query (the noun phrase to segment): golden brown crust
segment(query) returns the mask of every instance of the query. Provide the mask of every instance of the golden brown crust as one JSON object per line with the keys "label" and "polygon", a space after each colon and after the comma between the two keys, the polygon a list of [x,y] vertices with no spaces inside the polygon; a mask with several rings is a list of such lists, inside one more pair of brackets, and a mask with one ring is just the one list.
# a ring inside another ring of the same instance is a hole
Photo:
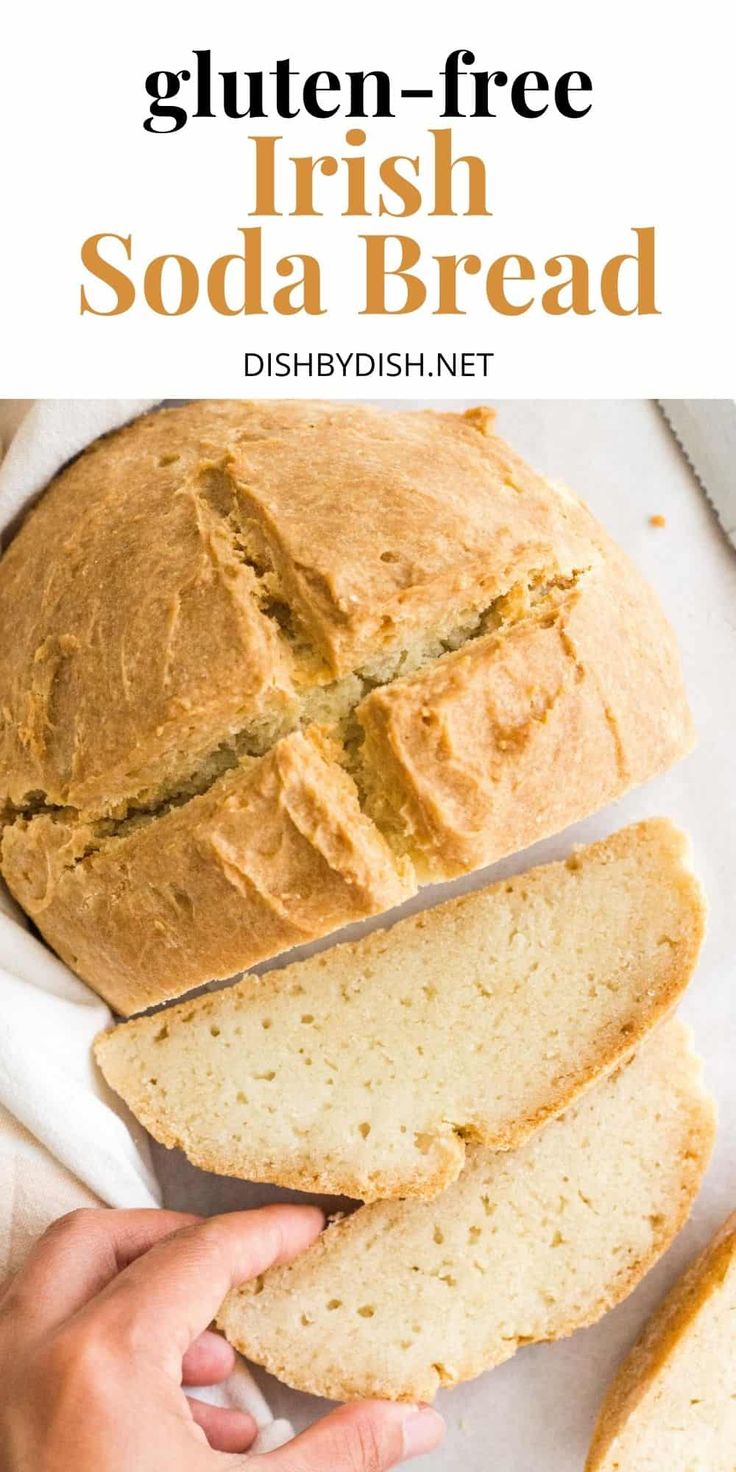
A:
{"label": "golden brown crust", "polygon": [[258,527],[260,543],[274,562],[287,600],[335,676],[356,668],[388,643],[445,620],[448,611],[486,607],[514,583],[541,569],[552,575],[569,576],[590,551],[578,508],[550,494],[549,485],[491,431],[492,414],[481,409],[465,415],[435,412],[378,414],[355,405],[307,405],[286,408],[292,432],[294,418],[301,433],[247,440],[239,449],[230,468],[243,518]]}
{"label": "golden brown crust", "polygon": [[254,573],[243,561],[225,523],[208,501],[203,470],[209,431],[218,443],[234,428],[230,413],[219,436],[204,404],[150,416],[96,443],[52,483],[0,561],[0,627],[11,636],[2,641],[0,664],[0,767],[5,799],[20,808],[34,792],[50,804],[72,806],[91,816],[112,812],[191,767],[248,715],[281,714],[292,696],[288,651],[253,596]]}
{"label": "golden brown crust", "polygon": [[610,1385],[600,1409],[584,1472],[602,1472],[614,1442],[666,1368],[671,1357],[711,1296],[720,1286],[726,1272],[736,1256],[736,1212],[727,1218],[715,1237],[672,1288],[650,1319]]}
{"label": "golden brown crust", "polygon": [[610,544],[555,604],[473,642],[436,664],[369,694],[356,713],[367,737],[361,756],[369,809],[390,826],[386,813],[400,811],[409,853],[421,879],[444,878],[494,861],[598,809],[678,759],[692,739],[674,638],[654,595],[620,551]]}
{"label": "golden brown crust", "polygon": [[11,892],[34,917],[62,958],[95,986],[116,1011],[126,1014],[180,993],[184,976],[187,986],[231,975],[245,965],[400,902],[405,892],[382,838],[360,811],[353,785],[341,768],[328,760],[318,739],[294,732],[265,756],[221,777],[207,792],[159,817],[134,824],[126,836],[97,837],[93,827],[50,815],[34,817],[25,833],[18,823],[4,830],[3,871]]}
{"label": "golden brown crust", "polygon": [[[313,894],[306,933],[313,937],[395,903],[425,877],[447,878],[519,848],[589,812],[669,765],[690,747],[691,731],[673,639],[653,596],[581,504],[530,470],[492,431],[490,412],[385,414],[345,404],[202,402],[148,416],[94,445],[53,482],[0,561],[0,820],[7,819],[1,859],[3,875],[45,935],[92,985],[130,1012],[246,966],[305,937],[290,893],[289,844],[282,876],[272,865],[268,904],[236,909],[217,848],[192,847],[208,793],[216,804],[224,770],[253,791],[247,758],[264,757],[263,781],[282,761],[272,754],[292,733],[326,725],[335,745],[324,752],[323,791],[336,792],[337,849],[361,851],[360,875],[329,883],[323,915]],[[202,919],[206,904],[224,905],[193,930],[170,896],[176,888]],[[158,824],[162,843],[185,882],[156,868]],[[238,862],[261,869],[261,841],[249,857],[241,828]],[[316,884],[324,869],[304,859],[299,883]],[[347,804],[341,765],[353,772],[358,786]],[[341,874],[343,855],[323,859]],[[326,795],[324,838],[333,828]]]}
{"label": "golden brown crust", "polygon": [[97,816],[177,779],[246,720],[286,717],[303,669],[263,593],[259,575],[270,569],[269,596],[287,604],[332,676],[346,672],[414,629],[446,620],[449,610],[483,606],[537,562],[567,568],[583,544],[540,478],[522,464],[476,415],[383,414],[358,406],[298,402],[201,402],[147,416],[95,444],[51,484],[0,563],[0,628],[11,633],[0,658],[0,796],[21,807],[30,792]]}

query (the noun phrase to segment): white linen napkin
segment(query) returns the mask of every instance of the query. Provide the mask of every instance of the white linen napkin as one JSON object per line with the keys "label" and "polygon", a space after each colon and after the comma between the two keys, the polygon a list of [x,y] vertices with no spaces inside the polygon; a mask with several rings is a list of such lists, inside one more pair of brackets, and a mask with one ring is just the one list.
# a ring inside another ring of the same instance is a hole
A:
{"label": "white linen napkin", "polygon": [[[113,1021],[109,1008],[34,935],[0,879],[0,1277],[17,1268],[33,1241],[55,1217],[78,1206],[157,1207],[162,1197],[152,1167],[147,1137],[123,1103],[108,1089],[92,1062],[91,1045],[96,1033]],[[0,546],[11,537],[20,517],[58,469],[99,435],[116,428],[155,403],[147,400],[29,401],[0,400]],[[266,1452],[284,1444],[294,1434],[288,1421],[275,1420],[243,1361],[225,1387],[198,1391],[200,1398],[248,1410],[260,1428],[253,1452]]]}

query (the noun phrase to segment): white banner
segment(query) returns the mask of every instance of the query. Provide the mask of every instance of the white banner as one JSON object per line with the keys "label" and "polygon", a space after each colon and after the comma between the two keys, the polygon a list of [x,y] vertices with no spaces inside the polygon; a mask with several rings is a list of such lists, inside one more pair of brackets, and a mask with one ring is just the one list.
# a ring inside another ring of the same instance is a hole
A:
{"label": "white banner", "polygon": [[183,396],[249,394],[482,397],[517,395],[722,396],[734,393],[734,237],[731,82],[726,5],[704,0],[681,26],[672,7],[622,0],[613,10],[585,3],[403,5],[377,0],[362,12],[340,2],[257,6],[231,0],[204,7],[196,0],[135,0],[104,17],[92,0],[43,6],[35,0],[5,17],[2,111],[4,223],[0,253],[0,393],[9,396]]}

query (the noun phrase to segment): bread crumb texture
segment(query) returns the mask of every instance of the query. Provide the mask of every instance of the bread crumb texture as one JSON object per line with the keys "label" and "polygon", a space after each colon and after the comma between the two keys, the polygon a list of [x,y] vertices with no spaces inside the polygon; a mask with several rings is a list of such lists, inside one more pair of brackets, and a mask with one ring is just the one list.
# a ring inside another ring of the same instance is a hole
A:
{"label": "bread crumb texture", "polygon": [[339,1400],[367,1396],[413,1401],[431,1400],[441,1386],[454,1385],[508,1359],[521,1345],[556,1339],[594,1321],[628,1294],[669,1244],[688,1216],[713,1144],[713,1106],[703,1093],[687,1030],[675,1019],[658,1029],[636,1056],[514,1152],[502,1153],[471,1146],[462,1176],[434,1201],[374,1202],[326,1229],[317,1243],[291,1266],[278,1268],[227,1296],[217,1322],[235,1347],[292,1386]]}
{"label": "bread crumb texture", "polygon": [[586,1472],[732,1472],[736,1465],[736,1213],[729,1218],[710,1245],[672,1289],[646,1327],[612,1383],[602,1407],[586,1465]]}
{"label": "bread crumb texture", "polygon": [[572,857],[449,902],[300,963],[120,1026],[100,1037],[95,1052],[106,1078],[158,1141],[183,1148],[196,1165],[215,1172],[363,1199],[437,1194],[461,1173],[470,1141],[505,1150],[516,1147],[544,1122],[615,1065],[676,1005],[694,969],[703,932],[704,908],[700,887],[685,861],[685,837],[665,820],[650,820],[574,853]]}
{"label": "bread crumb texture", "polygon": [[491,413],[381,413],[364,407],[313,402],[200,402],[147,416],[96,443],[53,481],[0,560],[0,865],[8,886],[61,956],[123,1013],[134,1012],[400,902],[424,880],[448,878],[499,858],[580,817],[669,766],[690,747],[691,731],[674,639],[652,592],[578,499],[530,470],[493,432]]}

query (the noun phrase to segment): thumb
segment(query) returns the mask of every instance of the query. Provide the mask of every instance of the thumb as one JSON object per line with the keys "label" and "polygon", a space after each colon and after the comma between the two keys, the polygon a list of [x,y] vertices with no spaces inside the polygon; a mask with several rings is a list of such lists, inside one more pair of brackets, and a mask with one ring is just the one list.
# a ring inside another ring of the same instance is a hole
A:
{"label": "thumb", "polygon": [[252,1458],[246,1463],[250,1472],[333,1472],[386,1472],[400,1463],[432,1451],[444,1437],[445,1425],[440,1415],[429,1407],[374,1401],[366,1401],[341,1407],[303,1433],[277,1452]]}

